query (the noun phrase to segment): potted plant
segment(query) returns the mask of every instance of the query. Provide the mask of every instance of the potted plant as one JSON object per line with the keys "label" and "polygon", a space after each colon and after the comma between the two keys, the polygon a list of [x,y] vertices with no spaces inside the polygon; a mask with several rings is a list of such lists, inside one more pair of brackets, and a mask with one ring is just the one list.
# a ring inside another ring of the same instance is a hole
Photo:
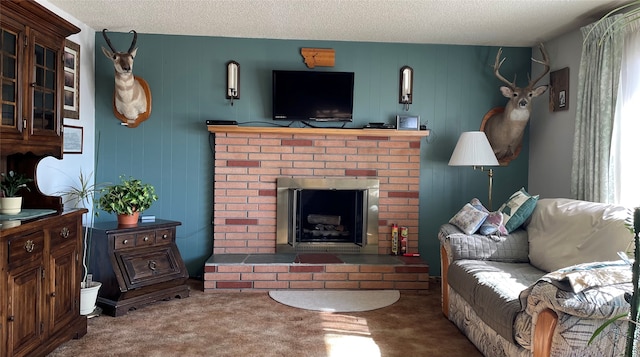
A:
{"label": "potted plant", "polygon": [[24,175],[10,170],[7,174],[1,173],[2,180],[0,182],[0,187],[2,194],[2,198],[0,198],[0,214],[13,215],[20,213],[22,205],[22,197],[17,195],[21,189],[30,190],[26,183],[33,182],[33,179],[25,177]]}
{"label": "potted plant", "polygon": [[[89,249],[91,242],[91,232],[90,228],[93,227],[94,219],[98,212],[91,212],[86,218],[84,224],[83,247],[83,278],[81,282],[80,309],[80,314],[85,315],[89,315],[95,310],[98,293],[102,283],[93,281],[92,276],[88,270],[90,260]],[[76,208],[81,207],[88,208],[90,207],[95,208],[95,196],[104,184],[98,184],[92,183],[92,174],[85,175],[80,170],[78,185],[70,185],[64,190],[56,193],[65,197],[64,204],[70,203]]]}
{"label": "potted plant", "polygon": [[145,184],[140,180],[132,177],[126,178],[120,175],[121,183],[108,186],[101,190],[101,196],[98,201],[98,207],[106,212],[118,214],[118,223],[121,225],[135,225],[138,220],[139,214],[149,208],[158,198],[155,192],[155,188],[149,184]]}

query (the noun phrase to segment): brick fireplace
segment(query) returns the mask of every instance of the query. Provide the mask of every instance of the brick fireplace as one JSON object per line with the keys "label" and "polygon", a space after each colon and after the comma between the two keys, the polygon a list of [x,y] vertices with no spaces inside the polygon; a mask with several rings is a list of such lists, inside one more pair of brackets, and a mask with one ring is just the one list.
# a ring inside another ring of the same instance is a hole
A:
{"label": "brick fireplace", "polygon": [[[379,181],[378,213],[378,254],[388,256],[391,250],[391,224],[408,227],[409,235],[407,252],[418,252],[418,244],[420,149],[421,139],[428,134],[417,131],[407,131],[364,129],[259,128],[255,127],[247,128],[224,126],[210,126],[209,131],[213,133],[214,169],[213,257],[222,255],[261,254],[275,254],[277,241],[277,180],[282,177],[297,178],[330,178],[375,179]],[[205,266],[205,289],[207,284],[207,273],[220,273],[220,267]],[[239,270],[249,273],[246,266]],[[222,276],[209,274],[217,279]]]}

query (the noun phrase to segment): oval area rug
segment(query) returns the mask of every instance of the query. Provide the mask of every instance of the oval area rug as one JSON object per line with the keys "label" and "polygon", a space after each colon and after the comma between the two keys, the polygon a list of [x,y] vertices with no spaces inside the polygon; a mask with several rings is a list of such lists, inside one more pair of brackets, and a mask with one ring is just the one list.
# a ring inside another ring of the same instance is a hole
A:
{"label": "oval area rug", "polygon": [[303,291],[297,290],[275,290],[269,292],[269,296],[274,300],[280,303],[293,307],[310,310],[328,312],[350,312],[374,310],[388,306],[398,301],[400,294],[398,290],[307,290]]}

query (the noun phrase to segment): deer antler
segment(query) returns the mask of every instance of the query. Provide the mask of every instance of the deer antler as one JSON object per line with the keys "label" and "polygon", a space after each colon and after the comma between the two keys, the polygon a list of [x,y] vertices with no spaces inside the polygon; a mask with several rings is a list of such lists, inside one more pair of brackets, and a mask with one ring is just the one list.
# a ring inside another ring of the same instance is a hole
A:
{"label": "deer antler", "polygon": [[103,32],[103,36],[107,43],[107,44],[112,51],[113,53],[117,53],[119,51],[116,51],[108,37],[106,33],[107,29],[103,29],[102,34]]}
{"label": "deer antler", "polygon": [[532,57],[532,61],[540,64],[544,65],[545,69],[543,73],[540,75],[534,80],[529,82],[529,87],[532,87],[550,71],[550,61],[548,55],[542,43],[540,43],[539,46],[540,51],[542,55],[542,61],[536,59]]}
{"label": "deer antler", "polygon": [[137,32],[135,30],[131,30],[130,33],[133,32],[134,36],[131,44],[130,47],[127,52],[128,53],[130,54],[135,47],[137,40]]}
{"label": "deer antler", "polygon": [[502,49],[501,47],[498,51],[494,65],[494,73],[497,78],[501,81],[505,83],[509,88],[513,89],[516,87],[515,82],[513,83],[504,78],[499,72],[499,70],[501,66],[506,59],[506,57],[501,60],[500,59],[502,53]]}

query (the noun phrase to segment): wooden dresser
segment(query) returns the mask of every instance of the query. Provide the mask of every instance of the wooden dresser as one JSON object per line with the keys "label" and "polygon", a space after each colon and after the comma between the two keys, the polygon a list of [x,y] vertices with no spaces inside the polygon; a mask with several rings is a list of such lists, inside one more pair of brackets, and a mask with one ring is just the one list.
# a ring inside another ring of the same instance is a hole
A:
{"label": "wooden dresser", "polygon": [[40,356],[45,355],[69,339],[84,336],[87,330],[87,318],[79,314],[80,284],[82,277],[82,227],[81,218],[86,209],[51,214],[35,219],[3,221],[0,230],[0,269],[3,275],[0,281],[0,336],[2,340],[0,344],[0,356]]}
{"label": "wooden dresser", "polygon": [[43,214],[1,217],[0,240],[0,356],[43,356],[70,339],[86,335],[87,317],[80,315],[80,285],[82,278],[82,215],[86,210],[64,211],[61,197],[45,195],[38,189],[37,166],[42,159],[49,156],[62,159],[63,134],[62,125],[64,77],[63,58],[66,38],[81,30],[34,1],[18,0],[1,0],[0,5],[0,80],[2,87],[0,98],[2,105],[0,125],[0,172],[15,171],[33,180],[28,183],[29,190],[22,190],[23,209],[47,212]]}
{"label": "wooden dresser", "polygon": [[156,220],[152,222],[139,222],[134,226],[118,226],[117,222],[96,223],[92,229],[90,270],[93,274],[93,279],[102,283],[97,303],[108,315],[117,316],[125,314],[130,310],[160,300],[167,300],[176,297],[184,298],[189,296],[189,288],[187,284],[188,273],[175,242],[176,228],[181,222],[165,220]]}

